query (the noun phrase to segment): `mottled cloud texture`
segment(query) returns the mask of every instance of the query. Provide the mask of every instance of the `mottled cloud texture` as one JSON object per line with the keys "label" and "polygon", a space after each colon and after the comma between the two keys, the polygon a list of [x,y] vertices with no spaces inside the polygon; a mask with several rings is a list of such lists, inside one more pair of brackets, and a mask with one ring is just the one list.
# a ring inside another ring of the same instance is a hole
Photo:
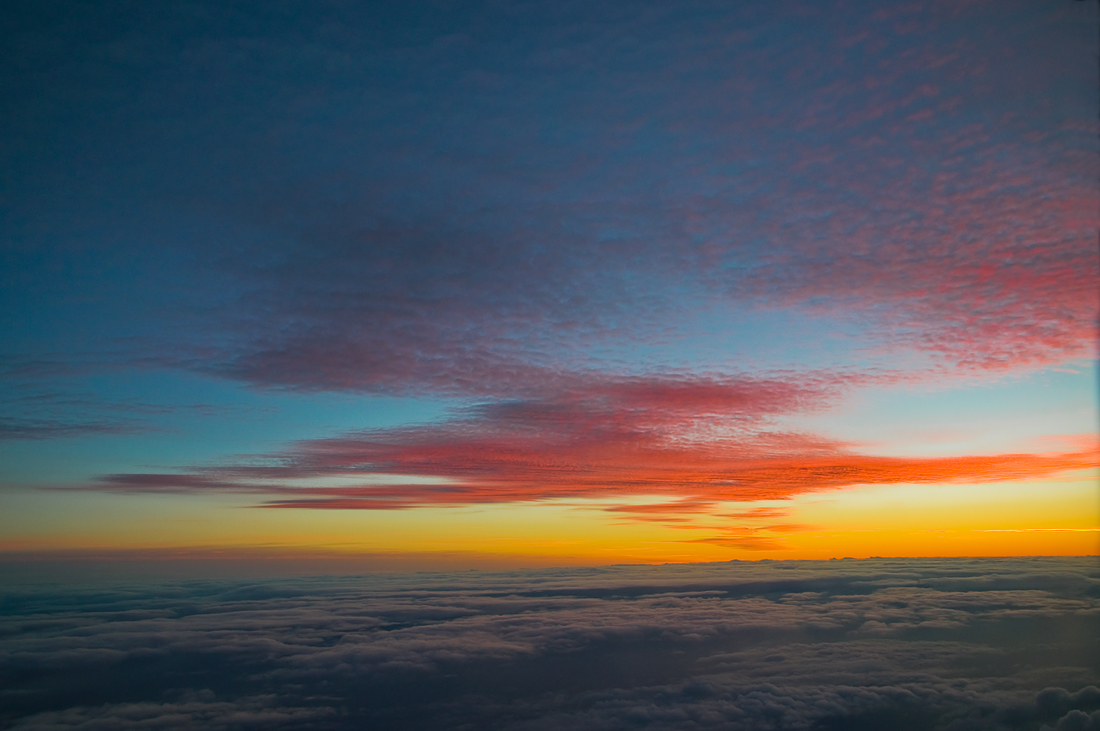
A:
{"label": "mottled cloud texture", "polygon": [[[377,508],[658,492],[701,506],[717,500],[785,497],[809,489],[875,484],[1031,479],[1097,463],[1093,453],[998,454],[936,459],[873,458],[823,435],[792,433],[781,421],[838,404],[862,386],[1013,376],[1096,357],[1098,248],[1093,6],[1057,0],[883,3],[572,2],[372,3],[145,5],[120,1],[105,4],[14,4],[2,11],[5,114],[0,129],[5,202],[2,297],[13,313],[0,346],[0,373],[13,392],[0,439],[48,439],[133,431],[150,419],[101,406],[39,414],[35,404],[61,376],[180,369],[260,389],[415,397],[454,404],[451,418],[306,442],[169,475],[119,474],[89,480],[95,490],[255,490],[273,507]],[[290,490],[270,479],[385,474],[440,478],[441,485]]]}
{"label": "mottled cloud texture", "polygon": [[253,582],[217,581],[56,588],[43,584],[12,587],[3,597],[0,633],[1,723],[12,729],[250,728],[383,729],[997,729],[1094,729],[1100,719],[1099,574],[1095,560],[1038,558],[773,562],[481,573],[370,576]]}
{"label": "mottled cloud texture", "polygon": [[[1058,0],[799,1],[657,0],[282,1],[12,0],[0,4],[0,435],[16,464],[3,483],[71,491],[20,495],[12,525],[63,543],[131,541],[128,522],[151,516],[141,535],[220,535],[148,499],[108,517],[82,495],[54,525],[48,512],[78,491],[245,495],[241,519],[294,519],[293,509],[393,509],[582,499],[608,519],[688,524],[704,515],[727,517],[706,541],[746,549],[775,547],[776,536],[802,529],[782,508],[726,505],[859,485],[981,483],[1042,479],[1098,464],[1095,438],[1047,452],[1008,429],[986,453],[894,457],[805,426],[875,389],[902,391],[1031,378],[1097,357],[1097,4]],[[798,562],[271,580],[5,586],[0,594],[0,727],[21,731],[164,729],[507,729],[1095,731],[1100,728],[1100,578],[1094,558]],[[185,408],[222,417],[240,403],[250,417],[181,425]],[[52,441],[124,433],[107,447]],[[163,425],[182,429],[176,444],[141,433]],[[417,419],[376,397],[435,409]],[[341,418],[320,405],[341,398]]]}
{"label": "mottled cloud texture", "polygon": [[[6,222],[12,296],[74,318],[64,347],[21,337],[10,367],[19,374],[59,359],[73,367],[122,362],[181,366],[254,384],[298,389],[514,397],[564,368],[612,365],[625,348],[660,348],[686,334],[683,319],[707,307],[727,318],[764,311],[832,318],[859,331],[854,345],[892,360],[951,370],[999,371],[1056,364],[1094,354],[1097,258],[1092,8],[1061,2],[778,3],[751,7],[698,0],[685,3],[449,3],[285,5],[276,10],[200,3],[153,10],[136,4],[11,9],[3,148],[17,216]],[[672,348],[655,361],[682,367],[693,362]]]}
{"label": "mottled cloud texture", "polygon": [[769,428],[777,415],[814,411],[834,401],[851,380],[825,374],[803,380],[691,378],[578,379],[571,391],[544,384],[545,397],[483,403],[462,409],[454,417],[429,424],[368,430],[337,437],[302,441],[276,454],[249,455],[233,462],[176,473],[125,473],[104,475],[78,489],[141,493],[248,493],[266,497],[262,505],[275,508],[388,509],[579,498],[626,498],[638,495],[666,495],[676,502],[608,508],[625,516],[676,523],[684,513],[707,513],[722,501],[782,500],[802,493],[861,485],[979,483],[1032,480],[1100,465],[1100,454],[1090,438],[1077,439],[1077,450],[1032,454],[1017,453],[929,458],[867,455],[844,443],[812,435]]}
{"label": "mottled cloud texture", "polygon": [[[434,424],[372,430],[333,438],[304,441],[283,452],[184,473],[128,473],[103,476],[87,488],[124,492],[240,492],[268,496],[268,507],[393,509],[423,506],[662,494],[678,498],[678,503],[664,505],[672,512],[706,512],[715,502],[784,499],[805,492],[868,484],[991,482],[1035,479],[1098,465],[1097,449],[1083,440],[1081,451],[930,458],[870,456],[841,443],[804,434],[767,431],[768,412],[822,399],[823,388],[796,387],[780,382],[656,382],[639,380],[605,385],[602,389],[558,399],[498,402],[470,408],[463,416]],[[418,484],[406,484],[402,476],[416,476]],[[624,510],[645,512],[644,506]],[[361,486],[348,482],[362,477]]]}

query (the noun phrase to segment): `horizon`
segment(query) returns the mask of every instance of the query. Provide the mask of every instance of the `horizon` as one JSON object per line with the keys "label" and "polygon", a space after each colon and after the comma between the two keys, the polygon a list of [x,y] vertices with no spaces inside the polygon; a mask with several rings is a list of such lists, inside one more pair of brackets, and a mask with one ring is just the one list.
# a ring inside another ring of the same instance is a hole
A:
{"label": "horizon", "polygon": [[0,613],[0,728],[16,731],[622,731],[1100,731],[1100,3],[1065,0],[678,0],[301,0],[161,3],[138,0],[12,0],[0,4]]}

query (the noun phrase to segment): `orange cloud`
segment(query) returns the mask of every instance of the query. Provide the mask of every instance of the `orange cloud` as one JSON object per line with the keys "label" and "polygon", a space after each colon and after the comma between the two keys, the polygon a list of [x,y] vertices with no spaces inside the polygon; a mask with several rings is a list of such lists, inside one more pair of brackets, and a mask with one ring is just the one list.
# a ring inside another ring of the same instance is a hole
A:
{"label": "orange cloud", "polygon": [[[264,507],[326,509],[404,509],[425,506],[666,495],[668,502],[612,505],[609,511],[641,517],[707,513],[718,502],[785,499],[803,493],[858,485],[972,483],[1028,480],[1099,465],[1095,441],[1080,440],[1081,449],[1057,452],[927,458],[874,456],[856,453],[849,445],[810,435],[766,430],[768,419],[775,414],[812,408],[829,401],[838,386],[826,379],[797,383],[778,380],[626,379],[616,382],[601,381],[548,398],[490,403],[465,410],[458,418],[436,424],[366,431],[335,438],[304,441],[284,452],[221,467],[197,469],[183,474],[123,474],[101,477],[92,489],[147,492],[241,492],[265,495]],[[727,517],[751,519],[783,517],[782,510],[764,508]],[[413,485],[393,476],[416,476]]]}

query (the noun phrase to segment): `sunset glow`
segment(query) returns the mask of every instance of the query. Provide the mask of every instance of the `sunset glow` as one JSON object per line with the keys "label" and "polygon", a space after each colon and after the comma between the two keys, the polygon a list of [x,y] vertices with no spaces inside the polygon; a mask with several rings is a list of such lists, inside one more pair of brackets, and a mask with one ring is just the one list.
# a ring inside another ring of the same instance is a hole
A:
{"label": "sunset glow", "polygon": [[1094,6],[1045,2],[746,6],[518,5],[500,13],[476,4],[407,16],[379,5],[241,16],[216,8],[198,25],[182,10],[102,17],[72,8],[71,22],[33,12],[6,25],[18,57],[7,88],[5,228],[0,547],[9,557],[228,551],[253,556],[329,556],[470,567],[894,556],[1094,555],[1100,552],[1097,425],[1098,203]]}
{"label": "sunset glow", "polygon": [[1100,2],[1087,0],[5,0],[0,7],[0,730],[25,731],[1100,731]]}

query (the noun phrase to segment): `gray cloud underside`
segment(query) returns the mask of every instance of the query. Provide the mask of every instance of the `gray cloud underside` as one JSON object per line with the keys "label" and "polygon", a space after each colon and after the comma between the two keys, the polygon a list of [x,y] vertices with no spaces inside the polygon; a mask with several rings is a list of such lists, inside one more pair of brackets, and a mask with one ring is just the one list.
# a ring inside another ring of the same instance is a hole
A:
{"label": "gray cloud underside", "polygon": [[1100,570],[1095,559],[956,559],[733,563],[726,564],[279,580],[254,583],[219,581],[104,587],[13,588],[3,596],[0,630],[0,723],[14,729],[217,728],[480,728],[829,729],[850,728],[977,729],[1095,729],[1100,677]]}

